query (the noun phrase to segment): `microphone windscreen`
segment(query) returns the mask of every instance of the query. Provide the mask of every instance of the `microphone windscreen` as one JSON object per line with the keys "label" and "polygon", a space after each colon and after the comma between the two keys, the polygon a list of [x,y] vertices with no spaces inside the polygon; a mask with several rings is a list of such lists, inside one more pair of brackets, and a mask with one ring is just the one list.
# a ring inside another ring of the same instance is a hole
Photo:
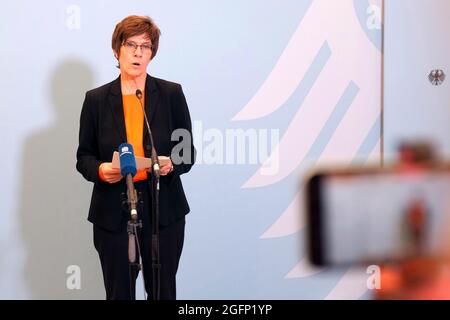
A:
{"label": "microphone windscreen", "polygon": [[127,143],[124,143],[119,146],[120,169],[122,177],[126,177],[129,173],[133,178],[136,174],[137,169],[136,166],[136,162],[134,152],[132,145]]}
{"label": "microphone windscreen", "polygon": [[142,98],[142,91],[139,89],[137,89],[135,95],[136,93],[137,98],[140,99]]}

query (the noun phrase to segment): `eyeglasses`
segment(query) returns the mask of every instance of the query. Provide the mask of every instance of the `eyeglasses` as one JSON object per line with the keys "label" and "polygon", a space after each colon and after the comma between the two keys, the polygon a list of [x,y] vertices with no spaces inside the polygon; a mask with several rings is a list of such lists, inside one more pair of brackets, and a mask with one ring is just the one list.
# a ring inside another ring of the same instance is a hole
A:
{"label": "eyeglasses", "polygon": [[151,52],[153,47],[152,44],[148,43],[144,43],[140,45],[137,44],[137,43],[130,41],[126,41],[122,44],[129,52],[133,52],[134,53],[140,46],[141,52],[147,54]]}

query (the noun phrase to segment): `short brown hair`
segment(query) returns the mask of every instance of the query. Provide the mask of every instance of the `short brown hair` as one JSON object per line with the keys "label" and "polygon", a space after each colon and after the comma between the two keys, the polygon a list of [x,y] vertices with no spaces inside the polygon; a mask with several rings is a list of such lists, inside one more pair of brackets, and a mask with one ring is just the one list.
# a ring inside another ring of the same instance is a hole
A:
{"label": "short brown hair", "polygon": [[119,56],[120,52],[120,48],[125,40],[131,37],[145,33],[149,36],[152,44],[152,54],[151,59],[153,59],[157,52],[159,44],[160,30],[150,17],[144,16],[131,15],[125,18],[120,22],[116,26],[112,36],[112,48]]}

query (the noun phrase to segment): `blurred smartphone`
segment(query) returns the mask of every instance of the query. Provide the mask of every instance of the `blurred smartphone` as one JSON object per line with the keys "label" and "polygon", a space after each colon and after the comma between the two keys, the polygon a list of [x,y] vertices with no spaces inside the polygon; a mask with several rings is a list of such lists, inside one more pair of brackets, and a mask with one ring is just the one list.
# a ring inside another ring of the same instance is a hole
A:
{"label": "blurred smartphone", "polygon": [[448,234],[450,201],[450,170],[447,166],[410,171],[400,171],[393,168],[338,169],[322,170],[314,174],[306,181],[306,202],[308,249],[309,258],[313,264],[321,266],[360,263],[394,262],[411,256],[418,245],[414,242],[415,236],[411,224],[415,214],[422,221],[420,239],[422,254],[431,255],[443,252],[450,243]]}

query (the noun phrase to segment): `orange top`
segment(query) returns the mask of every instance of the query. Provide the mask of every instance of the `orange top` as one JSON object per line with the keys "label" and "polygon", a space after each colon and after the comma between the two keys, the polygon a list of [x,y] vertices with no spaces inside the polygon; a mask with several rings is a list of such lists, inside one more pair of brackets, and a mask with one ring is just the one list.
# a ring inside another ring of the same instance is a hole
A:
{"label": "orange top", "polygon": [[[127,139],[127,142],[133,146],[135,157],[144,157],[143,137],[144,129],[144,115],[140,103],[138,99],[133,93],[129,95],[122,95],[123,103],[125,123]],[[145,169],[140,169],[142,170],[138,170],[133,180],[134,182],[143,180],[147,179],[147,173]],[[142,100],[144,106],[144,94]]]}
{"label": "orange top", "polygon": [[[127,138],[127,142],[133,146],[135,157],[144,157],[143,136],[144,130],[144,115],[140,103],[138,99],[133,93],[129,95],[122,95],[123,103],[124,115],[126,132]],[[135,182],[147,179],[147,173],[145,169],[140,169],[142,170],[138,170],[133,180]],[[99,166],[99,176],[101,180],[105,181],[104,176],[101,171]],[[144,106],[144,95],[142,99]]]}

